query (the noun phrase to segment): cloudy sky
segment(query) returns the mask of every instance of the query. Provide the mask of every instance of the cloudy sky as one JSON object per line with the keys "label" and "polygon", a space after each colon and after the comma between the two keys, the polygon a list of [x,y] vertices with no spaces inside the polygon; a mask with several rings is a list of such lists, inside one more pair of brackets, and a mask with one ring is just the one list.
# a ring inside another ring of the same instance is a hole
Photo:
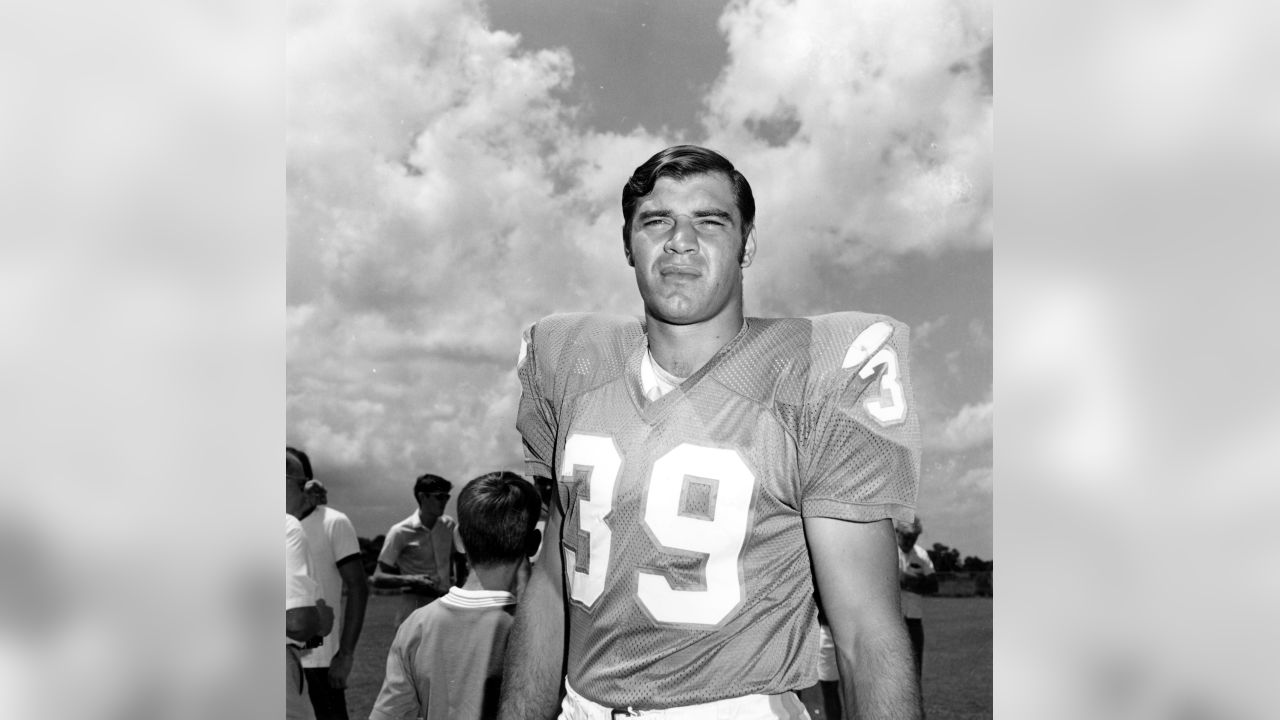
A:
{"label": "cloudy sky", "polygon": [[990,0],[874,0],[836,5],[809,0],[664,3],[655,1],[477,0],[300,1],[289,4],[287,182],[287,441],[308,450],[335,506],[349,514],[361,536],[373,537],[410,513],[412,478],[433,471],[459,483],[489,470],[524,467],[514,421],[518,390],[513,371],[522,327],[553,311],[598,310],[638,314],[642,309],[621,250],[619,192],[631,170],[660,148],[679,142],[702,143],[726,154],[750,178],[757,200],[758,254],[745,276],[747,313],[766,316],[807,315],[851,309],[891,314],[913,327],[912,374],[926,441],[919,508],[928,545],[938,540],[969,554],[992,558],[992,33]]}

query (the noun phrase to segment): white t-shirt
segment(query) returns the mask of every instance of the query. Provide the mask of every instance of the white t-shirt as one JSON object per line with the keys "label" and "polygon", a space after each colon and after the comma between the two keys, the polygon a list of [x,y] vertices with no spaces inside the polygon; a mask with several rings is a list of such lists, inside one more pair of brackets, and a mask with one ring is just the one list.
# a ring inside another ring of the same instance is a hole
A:
{"label": "white t-shirt", "polygon": [[[934,574],[934,567],[925,549],[916,543],[910,553],[905,553],[899,546],[898,555],[900,572],[906,572],[910,563],[917,563],[923,568],[926,575]],[[902,589],[901,594],[901,604],[904,617],[911,618],[923,618],[923,605],[922,596],[917,593]]]}
{"label": "white t-shirt", "polygon": [[[308,555],[308,547],[305,534],[298,520],[286,512],[285,519],[285,586],[286,610],[314,606],[319,595],[317,582],[311,577]],[[294,641],[286,637],[286,642],[293,645]]]}
{"label": "white t-shirt", "polygon": [[312,576],[318,581],[321,595],[334,612],[333,630],[324,637],[323,645],[302,652],[302,665],[308,668],[329,667],[340,642],[344,609],[343,585],[337,562],[352,555],[360,555],[359,543],[352,524],[346,515],[325,505],[320,505],[300,521],[305,532],[310,555]]}

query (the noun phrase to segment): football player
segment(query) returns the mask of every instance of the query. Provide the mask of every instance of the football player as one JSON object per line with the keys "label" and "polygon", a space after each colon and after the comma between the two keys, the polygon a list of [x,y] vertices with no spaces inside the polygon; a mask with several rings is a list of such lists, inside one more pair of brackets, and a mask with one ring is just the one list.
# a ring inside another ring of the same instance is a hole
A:
{"label": "football player", "polygon": [[819,631],[813,594],[815,577],[835,641],[843,689],[862,718],[918,718],[919,689],[899,605],[894,519],[911,519],[919,476],[919,430],[909,382],[907,327],[885,316],[849,312],[806,318],[744,318],[741,276],[755,254],[754,201],[748,181],[721,154],[687,144],[662,150],[636,169],[622,192],[623,242],[644,306],[644,319],[593,314],[551,315],[527,329],[518,362],[522,393],[517,422],[531,475],[555,479],[557,493],[546,528],[549,544],[520,603],[505,672],[501,718],[603,718],[652,714],[669,718],[807,718],[794,691],[816,683]]}

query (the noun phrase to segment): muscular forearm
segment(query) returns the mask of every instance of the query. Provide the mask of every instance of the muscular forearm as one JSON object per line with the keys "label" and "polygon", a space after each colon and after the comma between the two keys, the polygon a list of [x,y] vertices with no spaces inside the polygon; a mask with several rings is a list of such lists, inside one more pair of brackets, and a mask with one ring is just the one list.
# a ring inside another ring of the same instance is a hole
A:
{"label": "muscular forearm", "polygon": [[557,716],[563,677],[564,638],[564,608],[558,590],[546,573],[534,572],[519,604],[506,655],[498,720],[548,720]]}
{"label": "muscular forearm", "polygon": [[[903,623],[887,623],[876,629],[859,633],[850,657],[842,653],[840,660],[840,674],[845,697],[855,700],[859,720],[918,720],[923,717],[919,688],[914,669],[909,639]],[[850,711],[846,709],[846,717],[854,717]]]}

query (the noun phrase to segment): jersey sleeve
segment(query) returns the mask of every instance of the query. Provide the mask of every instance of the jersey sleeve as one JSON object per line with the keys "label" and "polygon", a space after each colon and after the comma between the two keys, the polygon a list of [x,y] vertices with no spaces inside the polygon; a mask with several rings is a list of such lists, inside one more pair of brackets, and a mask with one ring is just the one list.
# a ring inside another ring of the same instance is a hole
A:
{"label": "jersey sleeve", "polygon": [[550,368],[539,366],[540,357],[538,346],[541,337],[536,323],[524,331],[518,362],[517,373],[521,386],[521,395],[517,417],[517,429],[522,437],[527,471],[530,475],[551,478],[555,477],[553,465],[557,429],[555,416],[550,397],[550,388],[544,386],[544,376],[550,379]]}
{"label": "jersey sleeve", "polygon": [[909,370],[909,328],[887,317],[848,313],[815,318],[811,346],[811,361],[800,434],[801,486],[803,515],[866,522],[887,518],[909,521],[915,512],[920,467],[920,436]]}

